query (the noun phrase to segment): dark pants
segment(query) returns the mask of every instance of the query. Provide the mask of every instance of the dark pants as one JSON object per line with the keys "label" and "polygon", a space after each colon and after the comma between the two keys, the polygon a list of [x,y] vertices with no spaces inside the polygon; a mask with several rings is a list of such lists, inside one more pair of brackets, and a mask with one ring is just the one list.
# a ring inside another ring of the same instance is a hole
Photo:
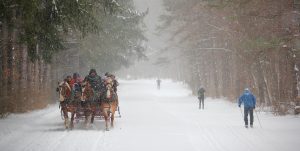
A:
{"label": "dark pants", "polygon": [[253,108],[249,107],[245,107],[244,110],[244,117],[245,125],[248,125],[248,113],[250,116],[250,125],[253,125],[253,118],[254,120],[253,115]]}
{"label": "dark pants", "polygon": [[200,96],[198,97],[199,101],[199,109],[201,109],[201,103],[202,105],[202,109],[204,109],[204,96]]}

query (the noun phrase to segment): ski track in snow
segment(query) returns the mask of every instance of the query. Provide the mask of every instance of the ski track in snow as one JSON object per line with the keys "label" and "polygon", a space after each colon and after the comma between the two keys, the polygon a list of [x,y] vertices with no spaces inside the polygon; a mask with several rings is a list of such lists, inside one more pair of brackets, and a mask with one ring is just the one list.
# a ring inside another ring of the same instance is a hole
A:
{"label": "ski track in snow", "polygon": [[300,120],[299,116],[274,116],[270,114],[262,113],[258,113],[262,125],[262,129],[257,121],[257,117],[254,113],[254,128],[247,129],[243,127],[243,119],[240,111],[237,105],[220,99],[213,99],[207,98],[205,101],[205,110],[199,110],[197,97],[191,95],[191,92],[181,83],[176,83],[169,80],[163,80],[161,90],[157,90],[155,80],[140,80],[126,81],[120,80],[120,84],[119,93],[122,118],[115,118],[115,127],[108,131],[104,131],[104,120],[97,119],[93,125],[89,128],[85,128],[82,121],[75,125],[74,130],[65,130],[63,124],[58,107],[58,104],[52,105],[45,109],[23,114],[14,114],[5,119],[0,119],[0,150],[7,151],[87,151],[118,151],[122,150],[129,151],[164,151],[168,150],[177,151],[241,151],[269,151],[298,150],[298,144],[300,136]]}

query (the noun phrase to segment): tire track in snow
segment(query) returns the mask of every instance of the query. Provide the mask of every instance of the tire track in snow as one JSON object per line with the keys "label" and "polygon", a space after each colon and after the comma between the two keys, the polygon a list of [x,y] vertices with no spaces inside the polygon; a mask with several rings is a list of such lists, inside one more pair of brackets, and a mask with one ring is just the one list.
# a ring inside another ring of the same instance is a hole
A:
{"label": "tire track in snow", "polygon": [[69,136],[67,131],[63,132],[63,134],[57,139],[55,139],[55,141],[51,143],[51,148],[45,150],[48,151],[46,150],[53,151],[57,151],[57,147],[61,144],[63,143],[64,139],[68,137]]}
{"label": "tire track in snow", "polygon": [[[51,131],[50,132],[48,128],[48,131],[43,132],[41,133],[37,133],[40,135],[33,137],[34,136],[30,136],[33,138],[31,142],[32,143],[27,144],[25,149],[23,150],[26,151],[32,151],[33,148],[36,148],[37,144],[37,143],[41,143],[39,142],[37,142],[37,138],[42,139],[40,140],[47,139],[47,142],[48,146],[43,146],[43,150],[47,151],[48,150],[55,150],[56,147],[64,141],[62,141],[68,134],[68,130],[65,130],[60,133],[60,131],[58,136],[56,135],[55,134],[55,139],[51,139],[49,140],[55,132]],[[35,125],[41,125],[45,123],[45,121],[53,120],[57,119],[57,115],[54,113],[50,114],[48,114],[44,115],[43,120],[39,120],[41,121],[35,123]],[[37,127],[39,126],[34,126],[33,124],[33,127]],[[44,131],[43,129],[42,131]]]}
{"label": "tire track in snow", "polygon": [[[182,122],[186,124],[184,125],[189,125],[186,127],[197,127],[201,132],[202,137],[206,143],[208,143],[205,147],[209,146],[209,148],[208,149],[212,151],[224,151],[224,146],[222,146],[219,142],[215,143],[217,139],[212,133],[209,129],[203,126],[202,126],[196,122],[188,119],[188,116],[183,116],[184,113],[180,114],[180,116],[174,112],[170,112],[173,110],[167,109],[163,110],[169,115],[175,117],[173,118],[177,119]],[[195,132],[192,132],[188,129],[195,129],[193,128],[187,128],[186,132],[184,132],[188,134],[188,138],[189,137]],[[198,148],[200,147],[196,147],[195,143],[192,143],[192,145],[194,148]],[[165,108],[167,108],[163,105],[160,105],[161,108],[162,106]],[[203,142],[203,140],[199,140],[202,142]]]}
{"label": "tire track in snow", "polygon": [[[91,149],[91,151],[105,151],[106,144],[105,143],[106,131],[105,133],[104,131],[102,136],[98,136],[96,141],[94,143]],[[99,149],[98,146],[101,146]]]}
{"label": "tire track in snow", "polygon": [[255,148],[253,148],[254,143],[243,133],[245,129],[247,132],[247,129],[242,127],[242,124],[241,126],[237,131],[235,127],[233,127],[234,124],[229,121],[231,120],[226,120],[223,118],[222,118],[217,119],[222,121],[222,123],[225,123],[225,127],[230,133],[231,134],[235,137],[238,138],[239,142],[240,140],[242,144],[246,145],[247,146],[243,148],[246,150],[250,150],[249,151],[255,150]]}
{"label": "tire track in snow", "polygon": [[[252,151],[250,150],[255,150],[254,145],[255,147],[255,142],[254,142],[250,139],[249,139],[247,134],[250,131],[245,130],[241,125],[241,129],[236,129],[236,127],[234,127],[234,123],[227,119],[227,120],[224,119],[224,115],[222,117],[222,114],[211,118],[214,118],[214,120],[219,121],[218,123],[223,126],[216,127],[216,129],[212,129],[206,126],[201,124],[202,123],[197,120],[189,120],[188,115],[184,115],[184,111],[180,116],[175,112],[171,110],[167,110],[168,114],[169,114],[180,120],[185,122],[188,125],[193,125],[198,128],[203,136],[204,141],[207,142],[210,147],[210,150],[217,150],[217,151],[221,150],[225,150],[232,151],[230,150],[232,149],[228,148],[228,144],[224,144],[222,139],[220,139],[220,135],[219,132],[223,130],[226,130],[226,135],[237,139],[240,144],[243,144],[243,150]],[[194,110],[196,111],[192,113],[199,114],[204,114],[208,117],[211,111],[209,110],[205,110],[201,113],[199,113],[199,110]],[[217,102],[213,104],[217,106],[218,106],[220,102]],[[194,135],[193,132],[189,132],[191,136]],[[196,146],[197,141],[193,146]],[[161,104],[161,106],[166,106],[162,104]],[[224,114],[227,114],[226,111]],[[245,131],[246,133],[242,133]],[[205,120],[204,123],[205,125]],[[195,128],[190,128],[193,129]]]}
{"label": "tire track in snow", "polygon": [[[273,151],[277,150],[279,151],[284,150],[281,145],[277,145],[279,144],[275,142],[277,141],[271,141],[273,138],[266,136],[262,128],[258,127],[257,124],[256,125],[256,127],[252,128],[244,128],[241,126],[237,131],[233,125],[235,124],[231,121],[233,120],[224,120],[223,118],[219,119],[222,120],[224,124],[225,123],[228,130],[242,142],[242,144],[246,145],[245,149],[251,151],[253,150],[262,151],[266,150],[266,148],[265,144],[270,144],[270,140],[272,145],[267,147],[268,149],[272,149]],[[258,145],[257,140],[260,140],[260,142]],[[258,122],[254,120],[254,124],[256,123]]]}
{"label": "tire track in snow", "polygon": [[[8,118],[9,122],[13,123],[11,130],[10,128],[10,133],[1,139],[0,143],[0,147],[3,146],[4,148],[8,146],[12,147],[6,149],[21,148],[17,150],[19,150],[24,146],[22,150],[26,150],[30,145],[34,144],[36,138],[32,139],[27,134],[29,133],[35,136],[35,131],[40,128],[38,125],[45,122],[45,121],[53,119],[53,118],[56,119],[56,113],[52,111],[54,111],[56,107],[56,106],[52,105],[46,109],[37,111],[30,113],[21,114],[14,116],[10,119],[9,120]],[[22,143],[16,146],[16,141]],[[38,135],[40,136],[45,135],[42,133]],[[33,133],[30,133],[32,130]]]}

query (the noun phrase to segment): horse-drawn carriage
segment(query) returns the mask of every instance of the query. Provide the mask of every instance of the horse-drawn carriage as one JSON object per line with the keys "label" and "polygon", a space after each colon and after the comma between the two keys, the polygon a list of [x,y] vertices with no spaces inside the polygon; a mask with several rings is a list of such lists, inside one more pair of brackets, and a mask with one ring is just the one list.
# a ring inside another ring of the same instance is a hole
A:
{"label": "horse-drawn carriage", "polygon": [[[90,123],[93,123],[95,118],[100,119],[105,119],[105,124],[106,130],[110,130],[108,124],[110,122],[112,128],[114,125],[115,111],[118,111],[120,117],[121,117],[119,108],[118,103],[118,97],[117,95],[109,84],[106,85],[106,89],[103,91],[95,91],[88,82],[85,85],[82,89],[82,91],[73,91],[70,86],[67,82],[63,82],[59,84],[59,93],[61,113],[64,123],[66,129],[74,129],[74,119],[78,123],[84,119],[86,127],[88,127]],[[69,119],[68,113],[72,114],[71,115],[71,119]]]}

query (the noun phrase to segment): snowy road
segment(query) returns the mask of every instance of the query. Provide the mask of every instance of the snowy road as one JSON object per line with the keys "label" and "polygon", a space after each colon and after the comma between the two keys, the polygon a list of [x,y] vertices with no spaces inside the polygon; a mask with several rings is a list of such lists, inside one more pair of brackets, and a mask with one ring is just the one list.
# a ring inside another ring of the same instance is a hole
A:
{"label": "snowy road", "polygon": [[60,117],[58,106],[51,106],[46,109],[29,113],[18,115],[11,115],[9,118],[0,120],[0,151],[7,151],[91,151],[95,150],[100,151],[209,151],[284,151],[293,151],[299,150],[300,128],[300,118],[295,116],[275,117],[271,115],[259,114],[263,128],[260,128],[256,120],[254,129],[245,129],[243,126],[242,116],[239,109],[234,104],[220,100],[206,100],[206,110],[197,110],[197,101],[196,97],[191,96],[190,91],[185,88],[182,84],[169,81],[163,81],[161,90],[156,90],[155,81],[139,80],[137,81],[122,81],[119,90],[122,118],[116,118],[115,128],[108,132],[104,131],[104,125],[103,121],[97,121],[91,129],[87,130],[80,123],[76,125],[74,130],[70,131],[64,130],[63,126],[63,122]]}

